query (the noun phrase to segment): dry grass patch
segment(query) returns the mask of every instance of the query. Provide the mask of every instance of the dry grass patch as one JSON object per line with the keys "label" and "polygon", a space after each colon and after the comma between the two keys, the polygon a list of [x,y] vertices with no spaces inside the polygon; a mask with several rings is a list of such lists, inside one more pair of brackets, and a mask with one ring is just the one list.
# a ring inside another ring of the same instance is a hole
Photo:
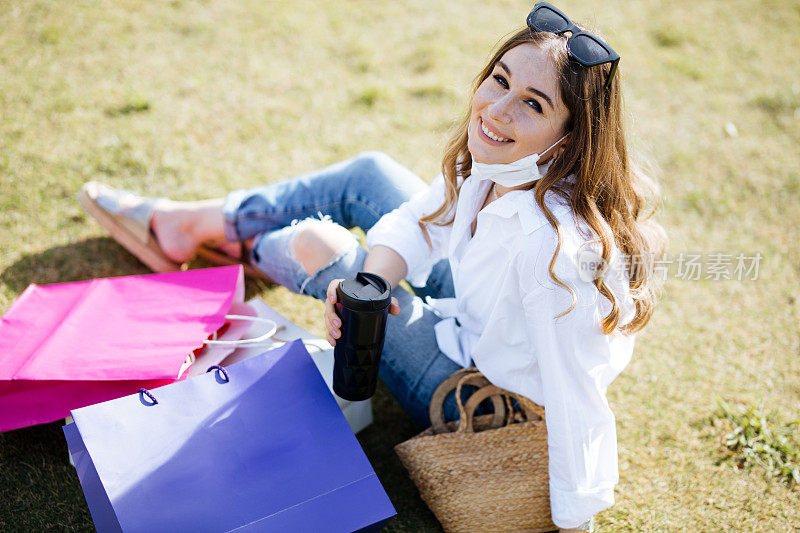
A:
{"label": "dry grass patch", "polygon": [[[30,2],[0,0],[0,311],[7,309],[27,284],[146,272],[81,211],[74,195],[85,180],[95,179],[149,194],[197,200],[295,175],[370,149],[384,150],[429,181],[437,172],[448,129],[463,110],[471,80],[500,36],[521,25],[532,1],[314,2],[310,1]],[[789,485],[719,463],[718,435],[708,423],[718,396],[743,405],[763,404],[794,420],[800,409],[800,175],[797,29],[800,25],[798,0],[610,1],[600,4],[566,0],[557,4],[575,19],[593,22],[621,54],[631,139],[659,167],[664,196],[662,220],[670,236],[670,257],[686,252],[763,254],[756,281],[668,280],[654,321],[638,339],[634,360],[608,392],[618,423],[621,476],[615,507],[597,517],[602,530],[669,531],[787,531],[800,524],[800,497]],[[0,435],[0,530],[91,529],[91,525],[58,428],[52,425]],[[360,439],[400,513],[389,531],[436,531],[436,525],[390,449],[416,431],[383,388],[376,398],[376,423]],[[248,295],[259,295],[311,331],[322,332],[320,304],[279,289],[249,284]]]}

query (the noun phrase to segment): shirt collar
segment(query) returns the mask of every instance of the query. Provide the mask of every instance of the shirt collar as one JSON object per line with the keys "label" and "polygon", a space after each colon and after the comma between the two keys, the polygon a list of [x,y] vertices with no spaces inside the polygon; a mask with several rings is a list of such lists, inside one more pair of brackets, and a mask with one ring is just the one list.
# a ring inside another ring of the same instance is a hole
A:
{"label": "shirt collar", "polygon": [[[511,190],[484,208],[483,213],[489,214],[507,219],[517,214],[524,233],[529,235],[544,225],[549,223],[536,201],[533,194],[530,190]],[[558,197],[555,193],[551,192],[546,195],[548,205],[554,212],[565,207],[569,209],[562,198]],[[483,191],[487,191],[492,184],[487,180],[488,184],[482,187],[480,182],[473,184],[473,190],[475,194],[479,194]],[[575,179],[571,176],[566,180],[571,182]]]}

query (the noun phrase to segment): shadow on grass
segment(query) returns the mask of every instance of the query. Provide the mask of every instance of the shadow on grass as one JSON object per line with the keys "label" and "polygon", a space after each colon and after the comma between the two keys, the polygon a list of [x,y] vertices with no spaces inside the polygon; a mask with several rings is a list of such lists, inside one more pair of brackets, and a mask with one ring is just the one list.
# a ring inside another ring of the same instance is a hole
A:
{"label": "shadow on grass", "polygon": [[134,257],[122,248],[112,238],[94,238],[51,248],[39,253],[25,255],[0,273],[0,281],[19,294],[31,283],[44,284],[84,280],[94,278],[148,273],[150,271]]}
{"label": "shadow on grass", "polygon": [[85,502],[75,469],[69,465],[66,442],[61,429],[62,422],[55,422],[0,434],[0,500],[3,504],[0,508],[0,531],[94,531],[88,508]]}
{"label": "shadow on grass", "polygon": [[382,382],[380,382],[372,399],[374,419],[374,423],[356,436],[394,506],[398,514],[383,530],[387,532],[438,532],[443,531],[436,518],[421,499],[415,486],[393,449],[394,445],[404,441],[421,431],[403,410]]}
{"label": "shadow on grass", "polygon": [[[89,239],[51,248],[39,253],[25,255],[0,273],[0,282],[8,286],[13,292],[20,294],[29,284],[34,283],[39,285],[92,279],[96,278],[135,275],[153,273],[147,267],[110,237],[102,237]],[[246,300],[259,294],[266,286],[262,281],[246,280]],[[205,268],[215,266],[201,259],[196,259],[190,264],[190,268]]]}

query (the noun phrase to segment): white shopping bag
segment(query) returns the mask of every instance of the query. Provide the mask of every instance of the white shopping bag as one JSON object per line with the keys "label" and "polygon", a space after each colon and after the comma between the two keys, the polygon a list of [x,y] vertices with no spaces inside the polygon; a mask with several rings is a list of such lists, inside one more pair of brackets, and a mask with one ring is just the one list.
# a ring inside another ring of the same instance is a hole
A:
{"label": "white shopping bag", "polygon": [[219,362],[213,362],[208,365],[195,363],[190,369],[203,370],[214,364],[230,365],[257,355],[297,339],[302,339],[309,353],[354,432],[357,433],[372,423],[373,419],[371,399],[354,402],[343,399],[334,393],[332,387],[333,363],[333,347],[324,339],[318,338],[282,315],[258,298],[254,298],[245,303],[261,321],[253,322],[240,338],[247,339],[255,339],[267,335],[274,326],[275,331],[268,340],[255,343],[245,343],[235,347],[232,353]]}

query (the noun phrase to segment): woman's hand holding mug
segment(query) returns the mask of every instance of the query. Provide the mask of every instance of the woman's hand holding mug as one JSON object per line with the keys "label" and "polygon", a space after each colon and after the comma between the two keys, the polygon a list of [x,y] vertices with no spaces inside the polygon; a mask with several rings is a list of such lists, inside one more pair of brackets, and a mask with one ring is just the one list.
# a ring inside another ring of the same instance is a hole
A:
{"label": "woman's hand holding mug", "polygon": [[[336,312],[335,307],[337,299],[337,294],[336,290],[338,286],[345,279],[333,279],[330,283],[327,289],[327,297],[325,301],[325,314],[326,337],[331,346],[335,346],[337,340],[341,335],[341,319]],[[389,309],[389,314],[397,316],[400,312],[399,304],[396,298],[392,297]]]}

